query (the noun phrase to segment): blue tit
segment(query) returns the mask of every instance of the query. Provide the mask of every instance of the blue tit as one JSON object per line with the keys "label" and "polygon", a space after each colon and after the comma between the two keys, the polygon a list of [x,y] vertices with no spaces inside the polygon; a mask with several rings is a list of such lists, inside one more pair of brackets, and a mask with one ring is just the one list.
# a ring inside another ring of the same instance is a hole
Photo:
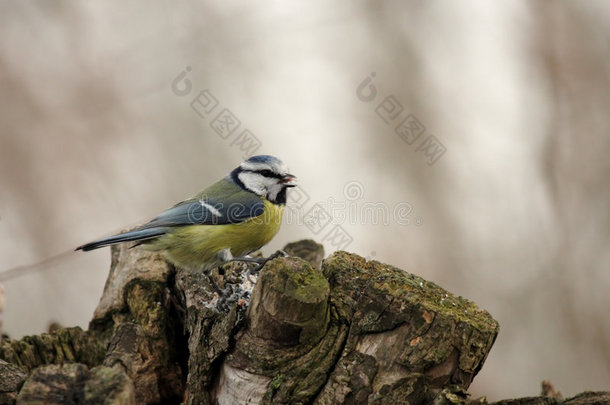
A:
{"label": "blue tit", "polygon": [[288,188],[295,186],[295,178],[280,159],[267,155],[258,155],[246,160],[222,179],[191,198],[179,203],[165,211],[149,222],[130,231],[91,242],[81,246],[75,250],[87,251],[118,243],[135,241],[137,246],[160,253],[175,266],[192,271],[208,271],[236,257],[242,257],[264,246],[275,236],[280,227],[285,206]]}

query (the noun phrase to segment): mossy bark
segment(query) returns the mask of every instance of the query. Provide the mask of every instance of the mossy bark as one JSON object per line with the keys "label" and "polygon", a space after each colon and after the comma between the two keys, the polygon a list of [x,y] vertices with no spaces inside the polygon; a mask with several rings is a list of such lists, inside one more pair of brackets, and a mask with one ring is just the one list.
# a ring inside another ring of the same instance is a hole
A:
{"label": "mossy bark", "polygon": [[[180,402],[183,394],[183,374],[177,350],[182,333],[182,327],[176,320],[170,300],[170,291],[168,284],[174,271],[164,260],[155,255],[122,246],[113,249],[110,274],[106,284],[103,296],[87,331],[83,331],[79,328],[58,328],[51,333],[25,337],[20,340],[7,340],[0,342],[0,358],[21,367],[24,372],[32,372],[20,391],[17,404],[55,403],[57,397],[71,398],[72,403],[118,403],[150,404],[168,401]],[[124,378],[127,385],[119,383]]]}
{"label": "mossy bark", "polygon": [[[220,273],[209,276],[174,269],[159,256],[124,246],[113,249],[110,275],[88,331],[77,328],[59,328],[51,333],[0,342],[0,375],[0,404],[56,403],[147,404],[174,403],[200,404],[273,403],[296,404],[480,404],[486,401],[471,399],[464,393],[483,364],[498,333],[498,323],[469,300],[452,295],[435,284],[391,266],[339,251],[320,263],[322,246],[308,240],[285,247],[294,257],[279,258],[266,263],[253,289],[238,262],[224,267]],[[503,404],[592,404],[608,394],[593,393],[563,401],[548,397],[514,400]],[[226,288],[225,296],[219,300],[215,284]]]}

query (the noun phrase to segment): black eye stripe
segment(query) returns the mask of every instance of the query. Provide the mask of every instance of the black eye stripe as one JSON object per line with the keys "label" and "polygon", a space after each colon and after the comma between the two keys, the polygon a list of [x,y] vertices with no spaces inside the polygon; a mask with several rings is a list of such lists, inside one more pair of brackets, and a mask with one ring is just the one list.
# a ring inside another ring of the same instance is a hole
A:
{"label": "black eye stripe", "polygon": [[260,174],[265,177],[270,177],[280,179],[284,178],[283,177],[283,176],[270,170],[266,169],[262,170],[243,170],[243,172],[248,172]]}

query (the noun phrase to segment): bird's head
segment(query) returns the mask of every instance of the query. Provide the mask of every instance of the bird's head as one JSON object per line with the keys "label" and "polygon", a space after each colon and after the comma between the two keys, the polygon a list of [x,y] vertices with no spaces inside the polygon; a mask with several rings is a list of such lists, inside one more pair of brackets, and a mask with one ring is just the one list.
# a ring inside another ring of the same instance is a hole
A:
{"label": "bird's head", "polygon": [[277,204],[286,204],[286,192],[287,188],[296,186],[296,177],[288,172],[286,165],[276,157],[268,155],[258,155],[249,158],[243,162],[235,169],[230,173],[230,179],[241,187],[258,195],[265,197],[270,201]]}

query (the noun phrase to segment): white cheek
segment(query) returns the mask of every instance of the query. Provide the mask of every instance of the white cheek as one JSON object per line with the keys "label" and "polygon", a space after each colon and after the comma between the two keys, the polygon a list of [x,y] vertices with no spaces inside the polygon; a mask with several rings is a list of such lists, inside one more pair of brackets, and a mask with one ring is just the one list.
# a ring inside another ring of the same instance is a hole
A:
{"label": "white cheek", "polygon": [[255,173],[243,172],[238,175],[239,179],[244,185],[247,189],[259,195],[266,195],[266,188],[262,181],[263,177]]}

